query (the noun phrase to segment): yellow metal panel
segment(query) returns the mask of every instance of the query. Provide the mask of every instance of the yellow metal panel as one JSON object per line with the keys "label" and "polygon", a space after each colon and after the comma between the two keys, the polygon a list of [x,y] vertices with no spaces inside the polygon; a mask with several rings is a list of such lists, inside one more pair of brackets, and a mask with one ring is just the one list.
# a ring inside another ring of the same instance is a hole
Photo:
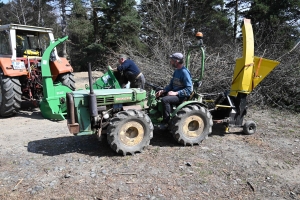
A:
{"label": "yellow metal panel", "polygon": [[226,108],[233,108],[231,106],[225,105],[221,105],[217,104],[218,105],[214,105],[217,107]]}
{"label": "yellow metal panel", "polygon": [[279,63],[278,61],[275,61],[263,58],[255,57],[254,58],[254,71],[253,86],[252,90],[253,89],[271,72]]}
{"label": "yellow metal panel", "polygon": [[243,57],[245,60],[245,65],[249,65],[249,64],[253,63],[254,53],[254,42],[253,31],[250,19],[244,19],[244,24],[242,28],[243,40]]}
{"label": "yellow metal panel", "polygon": [[252,82],[253,70],[254,72],[253,64],[251,64],[247,66],[243,65],[245,64],[244,58],[240,58],[236,60],[236,67],[235,67],[233,79],[231,87],[230,96],[237,96],[238,91],[239,92],[248,93],[251,91],[252,86]]}
{"label": "yellow metal panel", "polygon": [[236,64],[230,93],[230,96],[237,96],[238,92],[249,93],[252,91],[252,80],[253,72],[254,66],[253,68],[254,50],[254,43],[253,32],[251,23],[249,19],[244,19],[244,24],[242,28],[243,36],[243,57],[236,60]]}
{"label": "yellow metal panel", "polygon": [[254,55],[254,43],[253,32],[251,23],[249,19],[244,19],[244,24],[242,28],[243,36],[243,57],[236,59],[236,65],[234,71],[233,79],[230,92],[230,96],[237,96],[238,93],[245,93],[247,94],[251,92],[279,63],[279,62],[262,58],[256,57]]}

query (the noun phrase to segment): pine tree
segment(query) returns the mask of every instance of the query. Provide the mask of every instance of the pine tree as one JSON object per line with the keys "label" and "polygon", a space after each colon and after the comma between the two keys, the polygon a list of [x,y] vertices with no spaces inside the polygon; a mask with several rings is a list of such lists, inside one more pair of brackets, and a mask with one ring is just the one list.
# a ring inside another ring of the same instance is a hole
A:
{"label": "pine tree", "polygon": [[73,68],[78,71],[86,70],[87,62],[92,61],[97,59],[97,53],[103,49],[103,46],[100,44],[95,44],[95,40],[93,36],[93,27],[89,16],[87,10],[88,8],[84,7],[81,0],[72,0],[72,10],[69,16],[68,23],[68,31],[69,39],[71,42],[69,45],[68,51],[71,59]]}
{"label": "pine tree", "polygon": [[205,42],[211,46],[221,46],[225,43],[228,43],[231,39],[232,28],[232,24],[228,17],[228,14],[223,0],[189,0],[188,2],[189,16],[187,20],[187,24],[186,28],[195,32],[199,31],[203,32],[205,38]]}
{"label": "pine tree", "polygon": [[299,38],[299,22],[300,4],[299,0],[291,0],[287,1],[275,0],[254,0],[249,11],[245,13],[246,17],[251,19],[255,32],[259,33],[259,38],[263,39],[266,44],[277,43],[284,43],[286,48],[290,48],[294,41]]}
{"label": "pine tree", "polygon": [[136,8],[134,7],[136,4],[135,0],[102,0],[99,4],[99,9],[98,13],[100,16],[98,19],[100,39],[101,39],[101,43],[110,48],[114,50],[118,49],[117,43],[121,41],[125,41],[129,43],[129,44],[133,44],[137,45],[139,41],[138,37],[141,21],[138,15]]}
{"label": "pine tree", "polygon": [[233,25],[233,34],[232,34],[234,41],[238,37],[241,30],[241,28],[240,28],[243,21],[243,14],[248,10],[252,0],[231,0],[227,1],[224,2],[226,2],[225,6],[227,11],[227,17],[233,19],[232,21]]}

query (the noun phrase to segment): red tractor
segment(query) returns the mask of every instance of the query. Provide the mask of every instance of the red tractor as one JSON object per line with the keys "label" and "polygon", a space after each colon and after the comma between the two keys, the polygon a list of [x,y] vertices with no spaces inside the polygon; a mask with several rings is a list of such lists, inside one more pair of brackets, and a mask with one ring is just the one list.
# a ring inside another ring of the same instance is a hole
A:
{"label": "red tractor", "polygon": [[[21,100],[29,100],[36,103],[40,101],[43,96],[43,85],[41,65],[43,53],[49,45],[55,41],[52,31],[52,29],[48,28],[14,24],[0,25],[0,116],[5,117],[9,117],[15,114],[20,108]],[[72,90],[75,90],[75,82],[73,73],[73,69],[66,58],[59,57],[55,48],[54,49],[51,54],[50,63],[51,76],[54,84],[56,83],[60,83],[68,87]]]}

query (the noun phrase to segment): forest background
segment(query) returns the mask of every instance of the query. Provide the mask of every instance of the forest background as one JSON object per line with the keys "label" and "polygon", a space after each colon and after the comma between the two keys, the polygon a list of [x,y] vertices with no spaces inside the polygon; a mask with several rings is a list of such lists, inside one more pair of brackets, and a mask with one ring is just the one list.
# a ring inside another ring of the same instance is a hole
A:
{"label": "forest background", "polygon": [[[61,56],[68,58],[75,71],[87,71],[88,62],[91,62],[94,70],[105,71],[108,65],[113,66],[117,64],[116,55],[120,53],[126,53],[135,61],[142,70],[148,82],[164,86],[168,83],[172,75],[172,70],[169,66],[168,56],[172,53],[177,52],[187,53],[188,49],[187,44],[195,41],[195,35],[197,31],[202,31],[206,54],[205,63],[205,70],[201,88],[201,92],[213,93],[227,91],[230,87],[236,58],[242,57],[242,37],[241,30],[243,18],[251,19],[254,33],[255,47],[255,55],[274,60],[280,61],[280,65],[275,68],[270,74],[251,94],[249,100],[250,105],[267,106],[274,106],[278,108],[299,112],[300,106],[300,0],[166,0],[88,0],[8,0],[0,2],[0,17],[2,25],[12,23],[53,28],[55,37],[69,36],[69,40],[58,47]],[[193,77],[198,77],[200,73],[201,61],[201,51],[194,51],[191,56],[191,65],[190,70]]]}

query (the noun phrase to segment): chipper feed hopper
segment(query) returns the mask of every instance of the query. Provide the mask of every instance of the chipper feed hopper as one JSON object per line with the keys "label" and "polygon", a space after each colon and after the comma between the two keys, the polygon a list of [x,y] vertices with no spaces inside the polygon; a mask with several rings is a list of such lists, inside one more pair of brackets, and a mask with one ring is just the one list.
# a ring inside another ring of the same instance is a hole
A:
{"label": "chipper feed hopper", "polygon": [[[146,99],[146,91],[138,88],[124,89],[106,89],[102,86],[95,90],[92,85],[91,70],[89,65],[89,85],[92,86],[89,90],[74,91],[67,94],[66,100],[68,115],[68,119],[67,123],[70,133],[77,135],[97,134],[99,138],[104,132],[107,136],[107,140],[113,150],[124,155],[140,152],[150,143],[150,140],[153,136],[153,130],[155,126],[160,124],[162,120],[162,105],[161,98],[156,98],[154,93],[161,88],[149,83],[152,88]],[[214,123],[224,123],[227,131],[229,127],[243,127],[245,134],[253,134],[256,129],[256,124],[252,121],[243,123],[246,112],[246,97],[268,74],[279,62],[256,57],[254,55],[254,44],[252,28],[250,21],[245,19],[243,29],[243,57],[237,60],[230,92],[222,92],[214,101],[214,107],[210,110],[205,100],[211,94],[203,94],[198,92],[203,75],[205,57],[202,39],[202,34],[198,34],[199,42],[192,48],[199,48],[202,52],[202,59],[201,74],[199,78],[193,79],[194,89],[192,95],[185,101],[178,105],[172,105],[171,119],[168,124],[168,130],[164,130],[171,133],[175,141],[184,145],[189,145],[200,144],[212,131],[212,127]],[[107,74],[101,78],[101,82],[114,82],[114,77]],[[186,65],[189,66],[190,49],[188,52]],[[111,88],[119,88],[117,87],[112,85]]]}
{"label": "chipper feed hopper", "polygon": [[254,56],[254,40],[252,27],[251,23],[249,19],[244,19],[244,24],[242,28],[243,38],[243,56],[237,59],[235,67],[232,81],[230,91],[220,94],[218,98],[214,101],[215,107],[211,112],[212,113],[214,122],[219,123],[224,123],[226,126],[226,133],[229,127],[239,127],[243,126],[243,130],[247,134],[251,134],[255,133],[256,129],[256,124],[252,121],[248,121],[243,124],[244,118],[246,114],[247,110],[247,104],[246,99],[248,94],[250,94],[257,85],[279,64],[279,62],[259,57]]}

